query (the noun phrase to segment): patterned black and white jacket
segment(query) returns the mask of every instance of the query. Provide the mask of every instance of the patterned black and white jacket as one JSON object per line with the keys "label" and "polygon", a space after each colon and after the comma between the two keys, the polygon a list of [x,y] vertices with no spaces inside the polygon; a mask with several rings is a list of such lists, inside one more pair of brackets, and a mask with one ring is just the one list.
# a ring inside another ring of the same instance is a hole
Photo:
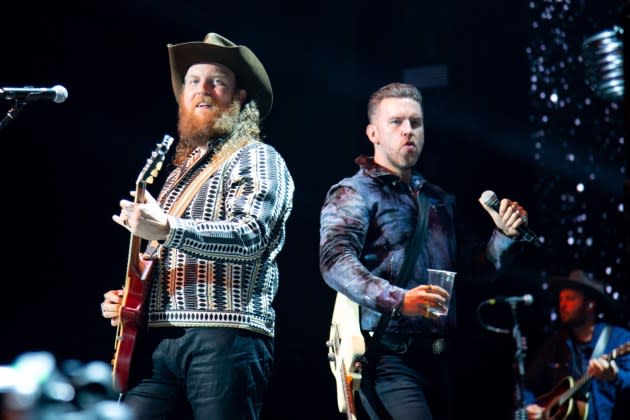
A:
{"label": "patterned black and white jacket", "polygon": [[275,314],[272,303],[278,288],[279,275],[276,259],[285,242],[285,225],[292,209],[294,186],[292,178],[284,160],[274,147],[259,141],[248,141],[222,150],[224,157],[219,162],[211,156],[199,157],[201,153],[197,148],[188,160],[200,159],[188,170],[179,168],[170,173],[159,196],[159,200],[164,210],[168,210],[191,182],[210,165],[216,166],[216,170],[203,185],[180,217],[169,215],[170,234],[161,245],[159,252],[160,261],[155,272],[148,303],[148,327],[228,327],[245,329],[274,337]]}

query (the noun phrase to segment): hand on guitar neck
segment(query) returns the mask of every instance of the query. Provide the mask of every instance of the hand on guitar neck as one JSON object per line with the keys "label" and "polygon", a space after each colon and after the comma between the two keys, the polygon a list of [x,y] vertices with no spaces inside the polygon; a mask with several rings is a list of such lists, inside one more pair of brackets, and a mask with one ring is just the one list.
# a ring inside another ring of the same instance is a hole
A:
{"label": "hand on guitar neck", "polygon": [[587,373],[594,379],[609,382],[615,381],[617,377],[618,368],[614,358],[609,357],[609,355],[605,355],[595,359],[591,359],[588,366]]}
{"label": "hand on guitar neck", "polygon": [[143,191],[141,200],[136,192],[131,192],[131,196],[137,199],[135,201],[121,200],[119,205],[121,209],[120,215],[113,215],[112,218],[115,222],[129,230],[134,235],[149,240],[163,240],[167,238],[170,228],[167,216],[158,203],[148,191]]}

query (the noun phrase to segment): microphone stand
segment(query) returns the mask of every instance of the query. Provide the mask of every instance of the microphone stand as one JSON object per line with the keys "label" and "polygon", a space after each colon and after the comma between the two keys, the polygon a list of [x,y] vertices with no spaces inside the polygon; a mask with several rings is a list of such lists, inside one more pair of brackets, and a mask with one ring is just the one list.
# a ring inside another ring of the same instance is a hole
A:
{"label": "microphone stand", "polygon": [[524,360],[526,356],[526,345],[522,336],[520,330],[516,313],[517,302],[511,302],[510,305],[513,321],[512,335],[515,342],[516,348],[514,356],[514,365],[517,372],[515,383],[515,403],[516,409],[514,413],[513,420],[527,420],[527,415],[524,405],[524,397],[523,395],[525,370],[524,365]]}
{"label": "microphone stand", "polygon": [[26,105],[27,105],[28,101],[24,100],[16,100],[14,105],[9,110],[4,118],[0,122],[0,131],[19,115]]}
{"label": "microphone stand", "polygon": [[[512,335],[516,345],[516,351],[514,357],[514,365],[517,371],[515,382],[515,391],[514,395],[516,408],[513,414],[513,420],[527,420],[527,415],[524,402],[524,374],[525,376],[524,360],[526,356],[526,348],[525,341],[520,332],[516,310],[518,303],[517,301],[509,301],[513,322]],[[477,314],[478,320],[483,327],[492,332],[503,334],[509,334],[510,330],[493,326],[484,322],[481,316],[481,308],[493,300],[493,298],[480,303],[477,308]]]}

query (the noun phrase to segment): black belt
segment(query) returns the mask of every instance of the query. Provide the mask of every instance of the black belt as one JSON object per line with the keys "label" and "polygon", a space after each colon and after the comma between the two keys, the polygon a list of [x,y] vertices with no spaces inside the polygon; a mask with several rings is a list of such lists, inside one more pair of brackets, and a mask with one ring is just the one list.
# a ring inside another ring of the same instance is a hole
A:
{"label": "black belt", "polygon": [[400,354],[404,354],[411,350],[425,350],[430,349],[436,355],[442,354],[446,347],[446,338],[441,336],[422,335],[383,334],[378,345],[379,345],[390,351]]}

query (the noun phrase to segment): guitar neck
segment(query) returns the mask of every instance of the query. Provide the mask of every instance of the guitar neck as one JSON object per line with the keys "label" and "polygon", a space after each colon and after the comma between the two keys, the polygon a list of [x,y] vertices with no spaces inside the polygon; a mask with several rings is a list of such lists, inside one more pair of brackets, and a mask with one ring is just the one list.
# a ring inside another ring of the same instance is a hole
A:
{"label": "guitar neck", "polygon": [[[127,273],[133,272],[139,274],[141,270],[138,264],[138,257],[141,251],[142,239],[138,236],[131,234],[128,259]],[[140,203],[144,202],[144,200],[146,189],[146,182],[141,181],[136,184],[135,196],[134,203]]]}
{"label": "guitar neck", "polygon": [[592,375],[586,373],[576,381],[574,385],[569,389],[562,393],[559,399],[559,404],[562,405],[564,404],[572,398],[576,392],[577,392],[592,379]]}
{"label": "guitar neck", "polygon": [[575,386],[578,389],[582,388],[586,383],[592,379],[592,375],[588,373],[586,373],[576,381]]}
{"label": "guitar neck", "polygon": [[[132,233],[130,240],[128,262],[123,294],[118,314],[119,318],[114,346],[115,350],[114,358],[112,362],[112,376],[114,389],[122,393],[126,392],[128,385],[129,374],[138,332],[145,324],[145,315],[143,307],[152,274],[153,262],[140,257],[141,252],[142,238]],[[137,178],[134,199],[134,203],[145,203],[146,185],[152,183],[161,168],[166,155],[174,140],[171,136],[165,135],[162,141],[154,150]]]}

